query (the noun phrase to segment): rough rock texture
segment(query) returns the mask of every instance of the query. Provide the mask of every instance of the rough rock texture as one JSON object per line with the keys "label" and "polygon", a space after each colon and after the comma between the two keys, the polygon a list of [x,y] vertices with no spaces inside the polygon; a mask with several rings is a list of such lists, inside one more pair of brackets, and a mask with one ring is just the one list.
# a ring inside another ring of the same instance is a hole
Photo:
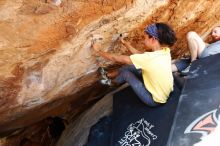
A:
{"label": "rough rock texture", "polygon": [[142,49],[143,30],[144,26],[152,22],[158,22],[160,21],[169,23],[177,33],[178,41],[172,49],[173,58],[179,57],[187,51],[185,36],[188,31],[193,30],[206,37],[212,28],[220,23],[220,0],[199,0],[195,1],[185,0],[121,0],[117,1],[113,0],[63,0],[61,5],[57,6],[45,0],[1,0],[0,3],[0,105],[0,135],[10,131],[27,126],[43,119],[49,116],[64,113],[70,105],[77,109],[85,102],[90,101],[86,98],[81,98],[81,92],[89,94],[98,86],[92,86],[98,79],[96,72],[97,68],[101,65],[107,66],[114,63],[107,62],[95,56],[90,48],[92,37],[103,37],[103,50],[119,53],[125,52],[122,46],[114,43],[119,33],[128,33],[128,38],[135,47]]}

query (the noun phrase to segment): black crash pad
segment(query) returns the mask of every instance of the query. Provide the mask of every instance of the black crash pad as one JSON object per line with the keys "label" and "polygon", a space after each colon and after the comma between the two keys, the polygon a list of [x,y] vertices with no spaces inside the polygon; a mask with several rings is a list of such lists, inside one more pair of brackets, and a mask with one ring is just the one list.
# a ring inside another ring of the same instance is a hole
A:
{"label": "black crash pad", "polygon": [[111,140],[112,130],[112,116],[110,115],[108,116],[106,116],[100,119],[96,124],[91,127],[90,132],[88,139],[88,141],[86,145],[84,146],[109,146]]}
{"label": "black crash pad", "polygon": [[178,102],[180,94],[179,89],[175,87],[175,90],[171,94],[169,99],[167,103],[158,107],[151,108],[142,103],[137,96],[130,87],[129,87],[115,94],[113,98],[113,123],[112,127],[113,127],[111,146],[130,146],[128,145],[135,146],[162,146],[166,145],[171,127]]}
{"label": "black crash pad", "polygon": [[192,146],[196,143],[200,141],[202,137],[208,136],[217,125],[217,122],[220,111],[219,107],[220,103],[220,54],[219,54],[202,59],[193,62],[192,66],[190,70],[190,74],[188,76],[184,87],[183,88],[179,103],[172,128],[167,146]]}

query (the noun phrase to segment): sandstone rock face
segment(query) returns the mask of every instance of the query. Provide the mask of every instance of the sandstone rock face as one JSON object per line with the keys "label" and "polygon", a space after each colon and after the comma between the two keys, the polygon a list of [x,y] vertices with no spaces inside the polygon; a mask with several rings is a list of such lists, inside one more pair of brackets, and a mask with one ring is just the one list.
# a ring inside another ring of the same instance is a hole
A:
{"label": "sandstone rock face", "polygon": [[114,63],[105,61],[102,58],[96,57],[90,48],[92,37],[103,37],[103,50],[118,53],[123,53],[123,46],[114,43],[115,38],[121,33],[127,33],[129,39],[135,47],[142,49],[143,29],[147,24],[154,22],[166,22],[170,24],[177,33],[178,41],[172,49],[172,54],[174,58],[180,56],[187,51],[185,36],[188,31],[193,30],[206,37],[212,27],[219,24],[220,12],[219,8],[220,1],[216,0],[200,0],[196,1],[182,0],[122,0],[118,1],[110,0],[61,0],[62,4],[55,5],[51,2],[46,0],[1,0],[0,3],[0,93],[0,134],[32,124],[52,114],[60,114],[66,110],[60,110],[57,112],[52,112],[62,104],[66,104],[80,98],[77,93],[82,92],[86,88],[91,87],[98,79],[96,71],[99,66],[106,66]]}

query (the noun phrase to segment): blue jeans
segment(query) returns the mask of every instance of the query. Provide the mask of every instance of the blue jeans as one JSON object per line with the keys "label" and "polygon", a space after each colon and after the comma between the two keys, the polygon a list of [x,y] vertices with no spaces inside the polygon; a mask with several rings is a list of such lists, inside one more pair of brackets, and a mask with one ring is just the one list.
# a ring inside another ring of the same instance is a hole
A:
{"label": "blue jeans", "polygon": [[119,75],[116,77],[115,82],[119,84],[126,82],[130,85],[141,101],[145,103],[147,105],[153,107],[159,105],[159,103],[155,102],[152,97],[151,93],[147,90],[143,82],[142,76],[141,69],[137,70],[134,65],[128,65],[119,69]]}
{"label": "blue jeans", "polygon": [[175,64],[179,72],[180,70],[180,72],[189,66],[191,62],[191,59],[189,58],[183,58],[178,60],[173,64]]}

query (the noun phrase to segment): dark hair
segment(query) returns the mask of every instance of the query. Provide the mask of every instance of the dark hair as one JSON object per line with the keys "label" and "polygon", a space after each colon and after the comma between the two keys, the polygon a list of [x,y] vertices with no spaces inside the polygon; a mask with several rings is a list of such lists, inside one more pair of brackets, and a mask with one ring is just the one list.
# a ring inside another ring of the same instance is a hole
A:
{"label": "dark hair", "polygon": [[166,24],[164,23],[156,23],[156,25],[158,32],[158,39],[161,45],[162,44],[163,44],[171,46],[175,43],[177,39],[176,40],[176,35],[172,28]]}

